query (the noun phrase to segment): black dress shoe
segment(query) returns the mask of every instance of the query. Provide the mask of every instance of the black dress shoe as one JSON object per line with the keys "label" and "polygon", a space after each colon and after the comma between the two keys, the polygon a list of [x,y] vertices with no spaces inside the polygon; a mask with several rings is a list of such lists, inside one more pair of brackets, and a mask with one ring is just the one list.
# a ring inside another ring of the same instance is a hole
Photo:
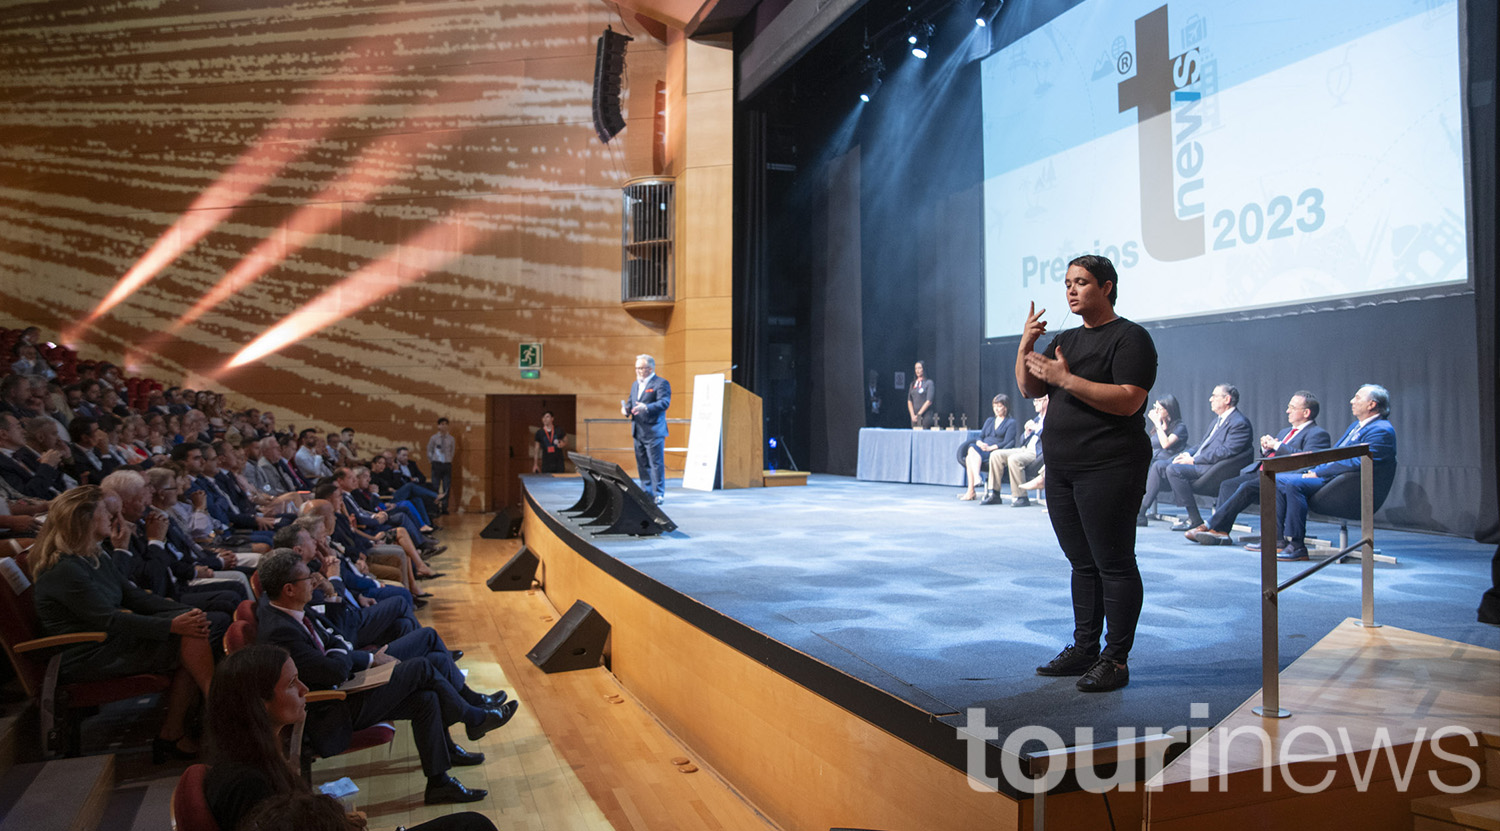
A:
{"label": "black dress shoe", "polygon": [[428,574],[418,574],[414,575],[415,579],[420,581],[423,580],[428,580],[440,578],[446,576],[446,573],[440,572],[433,572]]}
{"label": "black dress shoe", "polygon": [[428,600],[417,597],[414,597],[412,602],[415,609],[420,609],[425,608],[428,604]]}
{"label": "black dress shoe", "polygon": [[428,558],[437,556],[445,552],[448,546],[439,544],[429,544],[420,551],[423,558]]}
{"label": "black dress shoe", "polygon": [[1170,530],[1174,532],[1184,532],[1202,527],[1203,523],[1200,521],[1195,522],[1189,519],[1183,519],[1176,522],[1172,525]]}
{"label": "black dress shoe", "polygon": [[995,505],[1002,504],[1004,500],[1002,495],[997,491],[992,493],[983,500],[982,500],[981,504],[986,505]]}
{"label": "black dress shoe", "polygon": [[470,789],[447,774],[441,774],[428,779],[424,795],[424,802],[428,804],[469,803],[480,801],[487,797],[487,789]]}
{"label": "black dress shoe", "polygon": [[1301,545],[1294,543],[1289,543],[1277,554],[1276,559],[1281,562],[1304,561],[1309,560],[1309,555],[1305,545]]}
{"label": "black dress shoe", "polygon": [[1129,684],[1129,674],[1127,666],[1102,657],[1075,683],[1078,690],[1085,692],[1106,692],[1122,688]]}
{"label": "black dress shoe", "polygon": [[1014,499],[1012,503],[1012,507],[1026,507],[1030,505],[1030,501],[1028,497],[1022,496]]}
{"label": "black dress shoe", "polygon": [[506,724],[514,715],[520,705],[515,701],[506,701],[499,709],[486,710],[484,718],[478,725],[466,725],[466,733],[470,741],[478,741],[486,734]]}
{"label": "black dress shoe", "polygon": [[464,654],[463,650],[459,649],[454,649],[449,651],[451,658],[455,663],[463,658]]}
{"label": "black dress shoe", "polygon": [[455,766],[476,766],[482,764],[485,760],[485,754],[482,752],[472,752],[465,749],[458,745],[452,744],[449,749],[451,763]]}
{"label": "black dress shoe", "polygon": [[1081,676],[1099,661],[1098,652],[1090,652],[1072,644],[1065,647],[1047,664],[1036,668],[1036,674],[1044,676]]}

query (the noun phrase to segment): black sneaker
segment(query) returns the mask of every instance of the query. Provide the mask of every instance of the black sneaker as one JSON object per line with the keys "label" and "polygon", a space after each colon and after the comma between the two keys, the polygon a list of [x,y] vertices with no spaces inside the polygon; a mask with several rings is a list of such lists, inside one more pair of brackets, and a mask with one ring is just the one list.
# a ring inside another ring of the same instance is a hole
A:
{"label": "black sneaker", "polygon": [[1090,670],[1099,660],[1098,652],[1089,652],[1073,644],[1069,644],[1055,657],[1047,664],[1036,668],[1036,674],[1044,676],[1079,676]]}
{"label": "black sneaker", "polygon": [[1084,692],[1107,692],[1125,687],[1129,682],[1128,666],[1119,664],[1109,659],[1101,658],[1076,682],[1077,689]]}

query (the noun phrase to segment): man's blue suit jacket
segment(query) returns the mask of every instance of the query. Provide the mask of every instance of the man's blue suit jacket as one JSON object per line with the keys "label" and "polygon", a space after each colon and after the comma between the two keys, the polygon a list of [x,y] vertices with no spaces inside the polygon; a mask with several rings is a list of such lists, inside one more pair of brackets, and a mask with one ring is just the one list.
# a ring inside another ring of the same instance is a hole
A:
{"label": "man's blue suit jacket", "polygon": [[[639,383],[632,383],[626,410],[632,413],[632,435],[637,440],[644,441],[656,439],[664,439],[668,434],[666,413],[671,400],[671,386],[667,380],[658,375],[652,378],[638,397],[637,390]],[[634,414],[634,408],[637,403],[644,404],[647,411],[641,414]]]}
{"label": "man's blue suit jacket", "polygon": [[1236,408],[1228,414],[1223,425],[1209,437],[1206,443],[1193,453],[1193,464],[1199,466],[1208,466],[1240,454],[1251,448],[1253,429],[1249,420]]}
{"label": "man's blue suit jacket", "polygon": [[[1277,436],[1277,440],[1284,443],[1275,455],[1282,456],[1296,453],[1330,449],[1332,440],[1329,433],[1323,428],[1315,423],[1310,423],[1289,442],[1286,442],[1286,436],[1293,429],[1289,426]],[[1262,461],[1258,460],[1252,462],[1240,470],[1242,474],[1256,473]]]}

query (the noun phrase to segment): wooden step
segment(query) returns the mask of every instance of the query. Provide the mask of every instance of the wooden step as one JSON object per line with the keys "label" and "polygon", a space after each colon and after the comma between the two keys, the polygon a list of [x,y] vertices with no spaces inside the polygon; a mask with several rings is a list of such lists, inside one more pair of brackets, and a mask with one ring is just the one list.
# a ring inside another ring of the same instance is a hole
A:
{"label": "wooden step", "polygon": [[[1471,791],[1459,794],[1440,794],[1413,800],[1411,804],[1411,809],[1416,818],[1428,818],[1460,828],[1488,831],[1500,831],[1500,788],[1478,787]],[[1445,826],[1429,826],[1439,828]]]}
{"label": "wooden step", "polygon": [[0,831],[95,831],[114,785],[114,758],[111,754],[18,765],[0,777]]}

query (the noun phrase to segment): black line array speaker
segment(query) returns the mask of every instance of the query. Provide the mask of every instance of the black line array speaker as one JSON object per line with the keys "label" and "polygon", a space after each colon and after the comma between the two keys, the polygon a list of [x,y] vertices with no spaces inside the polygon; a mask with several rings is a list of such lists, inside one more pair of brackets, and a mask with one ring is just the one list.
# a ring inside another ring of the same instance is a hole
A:
{"label": "black line array speaker", "polygon": [[626,44],[634,39],[607,28],[597,41],[596,62],[592,101],[593,122],[599,139],[606,144],[626,126],[622,113],[621,95]]}
{"label": "black line array speaker", "polygon": [[530,588],[539,565],[539,560],[536,555],[524,546],[493,575],[487,580],[486,585],[493,591],[522,591]]}
{"label": "black line array speaker", "polygon": [[610,625],[591,605],[577,600],[553,628],[545,635],[528,654],[528,658],[547,674],[596,667],[602,662],[603,651],[610,632]]}
{"label": "black line array speaker", "polygon": [[480,533],[480,537],[487,539],[513,539],[520,534],[521,517],[513,508],[508,507],[501,510]]}

